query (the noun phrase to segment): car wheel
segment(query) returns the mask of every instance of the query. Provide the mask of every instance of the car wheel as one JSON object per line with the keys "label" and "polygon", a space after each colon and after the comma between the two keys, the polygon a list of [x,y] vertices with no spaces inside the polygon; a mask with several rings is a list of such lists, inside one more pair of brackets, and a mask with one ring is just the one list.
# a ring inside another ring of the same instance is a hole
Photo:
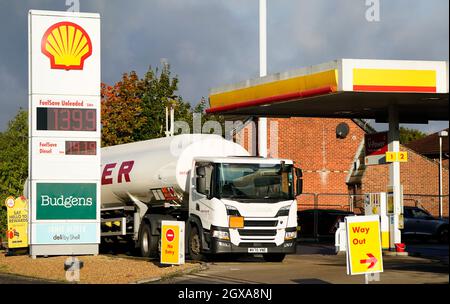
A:
{"label": "car wheel", "polygon": [[271,253],[267,254],[263,254],[263,257],[266,262],[282,262],[284,259],[286,254],[282,253],[274,253],[270,254]]}
{"label": "car wheel", "polygon": [[437,236],[440,243],[447,243],[449,242],[448,237],[448,227],[442,227],[438,232]]}

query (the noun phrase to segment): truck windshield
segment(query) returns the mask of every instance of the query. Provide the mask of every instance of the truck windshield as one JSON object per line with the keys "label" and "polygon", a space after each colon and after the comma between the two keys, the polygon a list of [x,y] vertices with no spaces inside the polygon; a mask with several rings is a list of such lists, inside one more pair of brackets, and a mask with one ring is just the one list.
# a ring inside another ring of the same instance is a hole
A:
{"label": "truck windshield", "polygon": [[293,191],[293,180],[292,165],[270,164],[248,164],[222,163],[217,165],[218,189],[218,194],[220,198],[238,199],[261,199],[286,200],[290,200],[294,198]]}

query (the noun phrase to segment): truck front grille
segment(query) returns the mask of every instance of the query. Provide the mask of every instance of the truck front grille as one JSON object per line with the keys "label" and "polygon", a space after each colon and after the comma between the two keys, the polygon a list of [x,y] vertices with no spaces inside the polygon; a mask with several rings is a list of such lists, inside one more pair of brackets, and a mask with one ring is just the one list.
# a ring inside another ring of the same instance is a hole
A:
{"label": "truck front grille", "polygon": [[276,236],[277,231],[273,229],[238,229],[239,234],[242,236]]}
{"label": "truck front grille", "polygon": [[276,227],[278,222],[277,220],[244,220],[244,227]]}
{"label": "truck front grille", "polygon": [[247,248],[250,247],[276,247],[276,244],[274,243],[264,243],[248,242],[242,242],[238,245],[241,247]]}

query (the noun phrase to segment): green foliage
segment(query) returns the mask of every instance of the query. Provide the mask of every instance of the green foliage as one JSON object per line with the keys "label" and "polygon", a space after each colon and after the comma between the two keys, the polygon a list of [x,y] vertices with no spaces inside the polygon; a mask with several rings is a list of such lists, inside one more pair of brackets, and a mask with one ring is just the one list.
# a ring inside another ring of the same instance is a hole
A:
{"label": "green foliage", "polygon": [[27,112],[21,109],[15,117],[14,119],[9,122],[7,130],[0,133],[0,213],[0,235],[3,236],[6,230],[6,208],[4,204],[5,200],[8,196],[12,196],[16,197],[23,194],[23,187],[28,174],[28,116]]}
{"label": "green foliage", "polygon": [[177,120],[184,120],[189,116],[190,108],[190,104],[183,102],[182,97],[175,95],[178,88],[178,77],[171,77],[170,69],[169,65],[165,65],[159,74],[158,68],[152,71],[151,66],[142,81],[142,95],[143,110],[142,114],[145,118],[145,122],[134,137],[136,141],[161,137],[165,135],[165,112],[166,106],[173,106],[175,110],[175,116]]}
{"label": "green foliage", "polygon": [[141,80],[135,72],[124,74],[121,81],[112,86],[102,85],[102,145],[107,146],[162,137],[165,131],[165,110],[167,105],[173,106],[175,110],[175,116],[177,120],[190,121],[191,113],[190,104],[183,101],[181,97],[176,95],[178,87],[178,77],[171,77],[170,68],[167,64],[160,72],[158,68],[154,69],[150,68]]}
{"label": "green foliage", "polygon": [[400,144],[406,144],[410,142],[427,136],[427,134],[418,130],[414,129],[404,128],[406,127],[400,127],[399,132],[400,130]]}
{"label": "green foliage", "polygon": [[138,129],[144,124],[145,120],[142,114],[142,105],[140,93],[142,92],[140,81],[135,72],[123,74],[121,81],[112,86],[102,84],[101,93],[102,141],[102,146],[106,146],[126,143],[134,141],[134,137]]}

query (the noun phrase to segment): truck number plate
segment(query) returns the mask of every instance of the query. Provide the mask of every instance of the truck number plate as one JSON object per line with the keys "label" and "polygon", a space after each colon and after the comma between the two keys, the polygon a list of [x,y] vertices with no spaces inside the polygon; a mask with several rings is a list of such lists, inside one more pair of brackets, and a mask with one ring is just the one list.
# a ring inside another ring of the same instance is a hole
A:
{"label": "truck number plate", "polygon": [[267,253],[267,248],[248,248],[248,253]]}

